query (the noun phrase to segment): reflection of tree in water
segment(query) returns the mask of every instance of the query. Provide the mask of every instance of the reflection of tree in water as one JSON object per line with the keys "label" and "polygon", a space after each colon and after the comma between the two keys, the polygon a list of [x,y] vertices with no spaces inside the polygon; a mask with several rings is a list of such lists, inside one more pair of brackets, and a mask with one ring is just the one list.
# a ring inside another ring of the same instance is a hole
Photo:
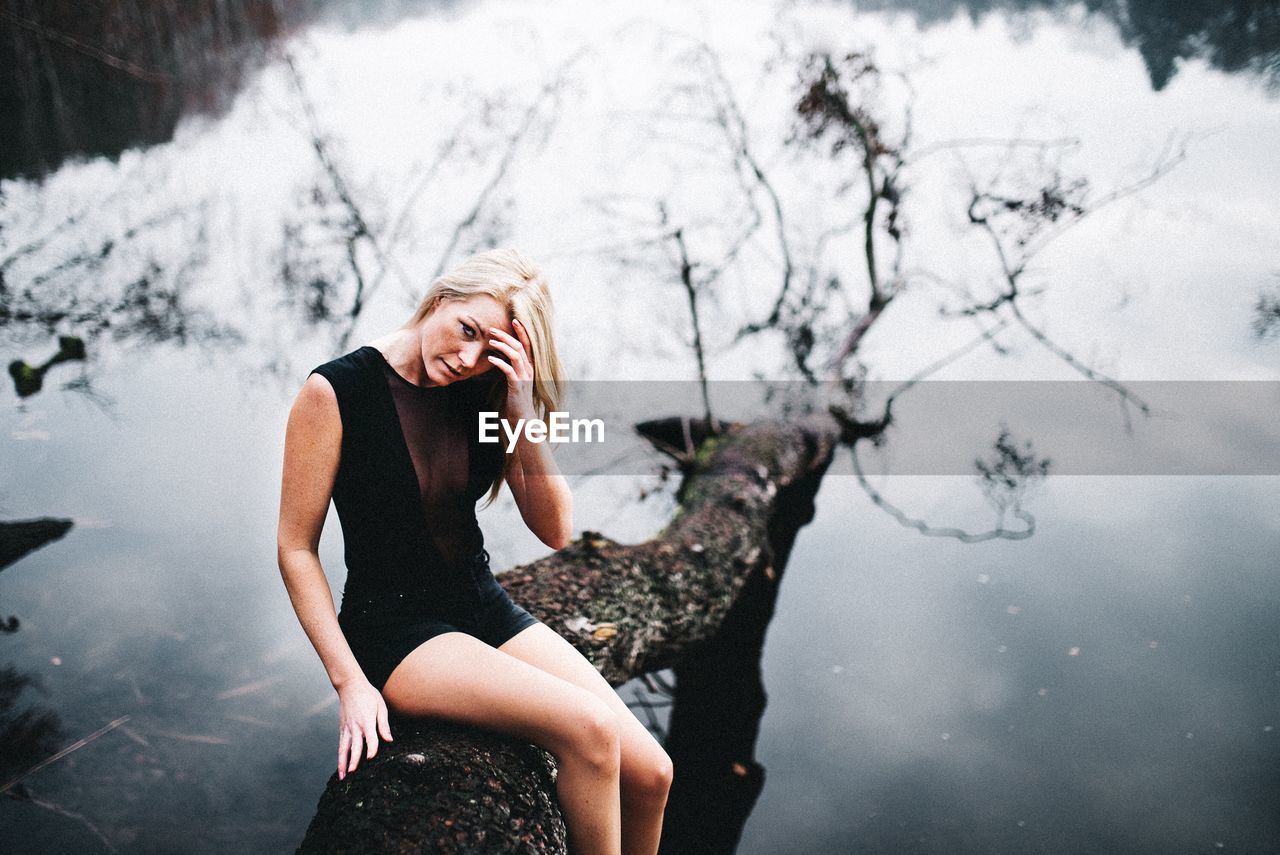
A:
{"label": "reflection of tree in water", "polygon": [[0,135],[0,176],[42,174],[56,168],[67,156],[83,152],[114,157],[131,146],[169,141],[180,116],[193,111],[216,112],[227,106],[244,73],[261,59],[265,44],[281,29],[280,4],[269,0],[153,0],[149,2],[73,2],[69,0],[7,0],[0,9],[0,111],[6,114],[6,132]]}
{"label": "reflection of tree in water", "polygon": [[[1062,158],[1063,141],[1003,140],[988,179],[973,179],[960,201],[971,230],[990,244],[998,284],[987,294],[973,283],[951,282],[913,262],[911,211],[919,209],[911,195],[920,160],[944,150],[974,156],[965,141],[941,141],[925,147],[914,143],[909,96],[901,120],[882,108],[887,80],[869,51],[799,56],[793,132],[785,145],[841,166],[832,195],[857,215],[814,236],[803,235],[771,174],[781,159],[757,153],[747,120],[713,50],[701,43],[689,51],[691,69],[705,72],[709,117],[725,132],[727,157],[741,180],[741,200],[726,195],[713,223],[699,222],[695,214],[668,215],[671,199],[658,199],[653,233],[636,238],[625,260],[630,265],[656,256],[654,233],[679,246],[668,262],[691,294],[710,296],[753,243],[771,243],[770,262],[751,269],[752,280],[776,276],[771,306],[752,308],[733,343],[764,333],[780,333],[810,393],[826,379],[849,399],[833,408],[861,484],[878,506],[921,534],[970,542],[1031,537],[1036,521],[1022,506],[1028,490],[1048,474],[1051,462],[1002,427],[990,454],[973,462],[983,494],[998,515],[993,529],[975,532],[934,526],[891,505],[862,475],[857,456],[859,438],[879,442],[890,436],[892,403],[921,381],[984,344],[1003,356],[1010,352],[996,339],[1006,327],[1020,330],[1076,372],[1114,392],[1125,406],[1148,414],[1148,406],[1122,384],[1074,354],[1023,311],[1044,287],[1028,287],[1027,267],[1046,245],[1094,212],[1151,184],[1185,157],[1185,145],[1172,140],[1146,176],[1110,194],[1094,194],[1086,177],[1071,175]],[[670,729],[663,741],[677,769],[663,827],[664,851],[732,852],[763,785],[765,770],[752,757],[766,696],[759,672],[759,655],[778,587],[751,576],[712,643],[684,650],[678,665]],[[870,419],[851,415],[873,410],[859,383],[873,367],[862,359],[862,347],[871,328],[894,323],[898,296],[931,287],[953,293],[939,308],[940,319],[973,321],[980,331],[971,342],[922,367],[888,397]],[[779,499],[769,535],[781,570],[796,529],[812,517],[811,490],[803,501]],[[785,545],[779,546],[778,530],[788,512],[794,515]],[[1008,513],[1022,521],[1020,529],[1005,528]],[[696,342],[699,315],[689,312]],[[690,106],[673,98],[673,112]],[[707,327],[726,324],[722,316]]]}
{"label": "reflection of tree in water", "polygon": [[315,21],[335,21],[353,28],[361,24],[384,23],[449,4],[447,0],[389,0],[375,4],[354,0],[106,0],[86,4],[70,0],[3,0],[0,4],[0,112],[7,130],[0,137],[0,176],[43,176],[77,153],[115,157],[128,148],[169,142],[180,117],[194,113],[218,114],[228,107],[247,76],[260,66],[281,37]]}
{"label": "reflection of tree in water", "polygon": [[[556,121],[554,106],[568,69],[580,52],[558,69],[528,104],[513,105],[504,93],[464,92],[467,107],[436,149],[406,174],[404,197],[385,201],[362,185],[338,138],[321,125],[293,58],[284,55],[305,121],[301,126],[316,156],[317,174],[299,190],[299,201],[281,220],[283,240],[276,254],[283,309],[293,323],[332,332],[339,348],[345,348],[364,307],[388,280],[396,281],[408,299],[415,299],[423,283],[465,255],[497,244],[505,232],[510,201],[505,180],[520,155],[546,137]],[[95,342],[105,337],[118,341],[192,343],[243,342],[241,331],[210,311],[192,304],[191,295],[209,259],[209,212],[203,203],[156,210],[146,185],[164,182],[162,176],[139,180],[136,172],[122,176],[117,189],[94,199],[93,204],[46,222],[36,204],[23,207],[0,196],[0,339],[11,346],[32,349],[10,355],[9,370],[19,396],[35,395],[49,378],[62,374],[57,364],[72,359],[93,361]],[[420,200],[446,176],[460,176],[463,164],[473,167],[472,195],[454,223],[443,223],[439,255],[430,268],[407,275],[396,255],[423,228],[415,219]],[[78,342],[75,355],[64,349],[45,361],[43,351],[51,335]],[[62,385],[93,396],[86,375]]]}
{"label": "reflection of tree in water", "polygon": [[[289,54],[284,59],[305,120],[305,129],[317,162],[317,177],[298,191],[298,202],[282,220],[282,241],[276,256],[284,305],[296,320],[332,331],[338,351],[346,349],[362,311],[388,278],[397,279],[410,306],[415,305],[423,287],[463,257],[498,245],[508,231],[507,214],[513,204],[504,182],[523,151],[548,137],[557,120],[555,106],[570,70],[584,54],[579,50],[560,65],[518,115],[504,93],[465,93],[468,107],[425,162],[415,164],[402,182],[408,188],[401,199],[367,201],[357,189],[339,139],[321,125],[301,72]],[[398,259],[398,251],[414,232],[425,230],[413,221],[420,199],[448,173],[458,175],[471,166],[478,174],[469,188],[466,206],[458,220],[450,225],[433,270],[419,270],[409,276]]]}
{"label": "reflection of tree in water", "polygon": [[950,20],[962,10],[976,21],[993,12],[1028,12],[1042,10],[1061,10],[1082,5],[1090,12],[1114,22],[1125,45],[1136,48],[1142,56],[1154,89],[1162,90],[1176,74],[1178,60],[1200,58],[1221,71],[1255,73],[1264,79],[1270,89],[1280,89],[1280,6],[1264,0],[1085,0],[1081,3],[1058,0],[856,0],[859,9],[902,9],[912,12],[923,25]]}
{"label": "reflection of tree in water", "polygon": [[[170,210],[121,228],[112,216],[113,199],[103,197],[93,209],[109,218],[101,226],[91,223],[89,209],[77,211],[41,233],[21,241],[17,246],[6,246],[2,237],[27,226],[22,211],[0,209],[0,338],[10,346],[44,345],[49,336],[60,336],[60,351],[41,366],[32,359],[14,359],[8,367],[20,397],[39,392],[48,367],[59,362],[85,359],[95,341],[106,338],[119,342],[187,344],[242,340],[239,331],[215,318],[209,311],[189,305],[187,294],[207,259],[207,240],[202,211]],[[91,393],[84,378],[71,382],[68,387]],[[146,245],[158,239],[161,245]]]}
{"label": "reflection of tree in water", "polygon": [[[1157,179],[1184,156],[1178,148],[1160,158],[1148,176],[1107,196],[1090,194],[1088,180],[1070,175],[1057,155],[1057,142],[1002,140],[994,176],[971,185],[959,200],[973,231],[990,242],[1000,281],[990,294],[909,265],[911,191],[919,158],[969,144],[916,147],[911,137],[909,104],[905,123],[878,109],[884,76],[869,53],[800,56],[794,131],[785,145],[833,166],[840,209],[858,213],[809,242],[796,240],[803,230],[785,225],[792,211],[769,178],[773,158],[756,156],[746,119],[710,47],[695,44],[689,63],[710,85],[681,89],[706,94],[712,104],[695,103],[726,133],[728,165],[740,179],[741,199],[718,193],[714,219],[700,219],[680,206],[678,193],[655,198],[651,231],[630,234],[633,243],[601,250],[629,265],[654,264],[654,280],[679,278],[692,298],[700,293],[722,312],[708,326],[737,327],[727,299],[714,300],[726,270],[747,265],[753,280],[777,276],[769,306],[735,306],[749,318],[738,337],[780,333],[813,404],[823,380],[834,379],[851,410],[869,406],[855,382],[868,373],[860,348],[872,326],[892,323],[898,295],[932,285],[954,293],[942,316],[977,323],[980,331],[971,342],[922,369],[892,395],[879,419],[859,420],[844,412],[825,429],[846,444],[888,434],[891,399],[983,343],[1000,350],[995,338],[1009,325],[1023,331],[1077,371],[1146,413],[1146,406],[1122,385],[1070,353],[1021,310],[1043,289],[1025,287],[1024,271],[1041,248],[1089,214]],[[715,620],[713,641],[689,643],[679,650],[670,726],[663,740],[677,770],[662,831],[669,851],[732,852],[763,785],[765,771],[753,756],[766,696],[758,664],[781,573],[795,530],[809,520],[819,471],[803,496],[778,494],[768,533],[774,561],[743,580],[728,614]],[[340,787],[332,778],[301,851],[335,852],[350,843],[327,834],[357,816],[378,816],[378,827],[359,826],[369,841],[403,827],[406,843],[420,833],[412,820],[426,803],[461,828],[494,830],[446,793],[416,793],[412,802],[369,808],[365,793],[398,791],[408,780],[402,764],[385,760],[368,774],[380,776],[368,791]],[[877,504],[923,534],[969,541],[1031,537],[1035,520],[1021,508],[1027,489],[1047,474],[1049,463],[1003,429],[987,459],[974,461],[984,494],[998,515],[995,528],[977,532],[935,527],[907,517],[860,479]],[[684,439],[674,426],[663,443],[684,466],[712,456],[683,419]],[[671,643],[641,631],[627,641],[629,662],[660,664]],[[773,266],[744,263],[744,248],[775,242]],[[680,578],[678,558],[668,556],[649,571]],[[688,552],[724,557],[727,547],[698,541]],[[610,591],[595,590],[590,598],[611,608]],[[421,752],[443,769],[449,763],[432,748]],[[734,505],[716,505],[722,520],[735,517]],[[667,249],[670,273],[651,260]],[[1007,513],[1024,523],[1018,530],[1004,527]],[[670,592],[655,586],[649,596],[659,603]],[[691,518],[682,487],[680,521]],[[419,752],[421,745],[401,740],[398,750]],[[670,626],[648,613],[641,625]],[[671,111],[689,110],[691,105],[673,98]],[[769,484],[767,465],[751,471]],[[699,315],[690,311],[696,341]],[[777,530],[791,527],[784,543]]]}
{"label": "reflection of tree in water", "polygon": [[[0,747],[5,748],[0,754],[0,797],[20,801],[76,823],[100,842],[108,852],[116,851],[102,831],[87,817],[37,794],[28,784],[33,775],[89,744],[127,721],[127,715],[58,750],[54,750],[64,741],[64,727],[56,713],[41,707],[31,707],[15,712],[18,698],[27,687],[40,688],[39,683],[32,677],[7,666],[0,668]],[[76,849],[83,852],[82,843],[77,843]],[[47,826],[39,830],[47,833]],[[66,838],[59,838],[65,845]]]}
{"label": "reflection of tree in water", "polygon": [[[169,141],[180,116],[192,112],[219,112],[228,105],[245,76],[258,66],[281,36],[318,20],[337,21],[351,28],[395,20],[448,4],[445,0],[389,0],[375,4],[349,0],[162,0],[92,3],[7,0],[0,7],[0,109],[13,131],[0,135],[0,176],[41,175],[56,168],[68,156],[81,153],[115,156],[131,146]],[[1084,8],[1115,23],[1125,44],[1141,52],[1154,88],[1163,89],[1176,73],[1178,60],[1201,58],[1222,71],[1255,73],[1280,88],[1280,7],[1255,0],[1083,0]],[[977,20],[991,13],[1061,10],[1079,5],[1058,0],[858,0],[859,9],[905,9],[924,25],[949,20],[962,10]]]}
{"label": "reflection of tree in water", "polygon": [[1254,307],[1254,318],[1252,323],[1253,333],[1258,340],[1267,340],[1280,338],[1280,288],[1273,288],[1273,291],[1260,293]]}
{"label": "reflection of tree in water", "polygon": [[676,692],[664,746],[680,772],[672,786],[662,833],[662,851],[678,852],[733,853],[764,785],[766,769],[754,756],[767,701],[761,666],[766,633],[773,618],[782,579],[798,532],[814,518],[814,496],[824,473],[817,471],[784,488],[778,496],[778,510],[769,523],[767,540],[773,560],[769,566],[751,574],[713,639],[689,651],[675,668]]}

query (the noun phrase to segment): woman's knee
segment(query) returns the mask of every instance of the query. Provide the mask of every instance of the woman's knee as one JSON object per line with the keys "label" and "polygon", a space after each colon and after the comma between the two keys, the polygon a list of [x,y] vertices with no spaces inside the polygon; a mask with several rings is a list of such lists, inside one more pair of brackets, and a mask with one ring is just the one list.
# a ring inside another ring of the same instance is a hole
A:
{"label": "woman's knee", "polygon": [[651,804],[665,804],[672,784],[673,776],[673,763],[668,754],[655,743],[651,750],[632,764],[633,768],[629,783],[634,797]]}
{"label": "woman's knee", "polygon": [[664,801],[670,790],[673,781],[674,769],[673,762],[668,754],[662,750],[652,769],[653,792],[661,796]]}
{"label": "woman's knee", "polygon": [[616,772],[620,767],[621,736],[617,716],[609,706],[584,689],[575,701],[572,715],[568,718],[569,742],[568,749],[577,758],[588,763],[599,771]]}

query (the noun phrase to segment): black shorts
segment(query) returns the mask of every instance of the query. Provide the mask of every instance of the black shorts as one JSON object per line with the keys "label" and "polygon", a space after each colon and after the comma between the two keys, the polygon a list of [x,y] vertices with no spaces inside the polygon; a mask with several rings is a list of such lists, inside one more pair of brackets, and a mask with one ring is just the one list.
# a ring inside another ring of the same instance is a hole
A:
{"label": "black shorts", "polygon": [[484,561],[475,561],[453,570],[446,586],[432,590],[383,592],[359,595],[344,594],[338,618],[346,640],[369,682],[381,692],[392,672],[407,655],[430,638],[448,632],[464,632],[495,648],[528,627],[540,622],[526,610],[514,603],[488,567],[486,552]]}

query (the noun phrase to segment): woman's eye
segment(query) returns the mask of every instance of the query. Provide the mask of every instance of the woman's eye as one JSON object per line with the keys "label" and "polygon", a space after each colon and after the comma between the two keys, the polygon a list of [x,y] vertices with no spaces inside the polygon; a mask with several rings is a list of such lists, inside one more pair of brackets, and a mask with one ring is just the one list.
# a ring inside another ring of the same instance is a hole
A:
{"label": "woman's eye", "polygon": [[468,337],[475,337],[475,332],[474,328],[463,322],[461,325],[464,332]]}

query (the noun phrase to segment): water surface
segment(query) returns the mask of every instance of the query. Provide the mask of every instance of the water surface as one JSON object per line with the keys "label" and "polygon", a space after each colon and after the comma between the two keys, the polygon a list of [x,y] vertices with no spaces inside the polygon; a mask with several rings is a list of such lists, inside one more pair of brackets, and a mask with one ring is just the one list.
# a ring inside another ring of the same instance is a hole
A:
{"label": "water surface", "polygon": [[[56,712],[68,743],[128,714],[129,722],[28,778],[30,791],[80,819],[8,800],[0,802],[0,839],[7,851],[101,850],[90,825],[123,852],[285,851],[297,845],[333,766],[337,701],[279,583],[273,550],[285,416],[308,369],[401,323],[433,270],[491,242],[515,242],[543,261],[555,284],[562,351],[574,379],[692,379],[685,304],[668,255],[653,244],[659,196],[689,222],[694,245],[712,256],[744,214],[721,132],[708,123],[695,37],[715,45],[798,234],[812,236],[852,215],[830,193],[838,170],[794,160],[786,139],[793,73],[775,50],[872,45],[884,65],[911,68],[917,147],[957,139],[1078,139],[1055,156],[1102,194],[1135,180],[1179,134],[1192,133],[1187,159],[1155,183],[1067,232],[1038,258],[1027,284],[1047,287],[1033,309],[1062,343],[1122,380],[1277,380],[1278,346],[1249,333],[1257,296],[1275,287],[1278,107],[1261,72],[1190,50],[1163,72],[1134,30],[1071,5],[1024,16],[860,13],[836,6],[665,6],[603,10],[567,2],[539,8],[484,2],[432,15],[415,6],[366,28],[323,24],[279,36],[279,52],[237,78],[224,112],[189,114],[172,133],[109,160],[88,152],[37,180],[0,183],[3,254],[46,240],[5,267],[4,352],[35,364],[56,350],[55,332],[84,336],[91,359],[52,366],[39,393],[11,401],[0,416],[0,510],[5,518],[70,517],[72,532],[0,573],[0,616],[19,616],[20,630],[0,639],[0,659],[41,682],[21,703]],[[964,544],[906,529],[869,500],[842,457],[824,483],[786,574],[762,665],[769,700],[757,746],[766,786],[744,829],[739,852],[1261,852],[1280,848],[1274,812],[1280,689],[1277,477],[1050,477],[1024,503],[1038,524],[1033,538]],[[923,158],[912,178],[912,263],[957,282],[991,283],[992,250],[963,228],[965,182],[1029,167],[999,146],[975,146]],[[786,365],[775,341],[732,347],[732,331],[770,301],[778,262],[763,238],[741,257],[707,311],[712,377],[739,380]],[[903,378],[974,336],[973,326],[937,320],[941,289],[922,288],[897,300],[862,353],[876,379]],[[656,492],[656,457],[613,474],[574,477],[579,527],[626,541],[649,537],[671,512],[670,491]],[[936,525],[984,530],[993,516],[973,478],[884,476],[872,483],[897,506]],[[1008,336],[1009,355],[979,350],[940,378],[1079,379],[1028,337]],[[508,498],[480,516],[496,568],[542,555]],[[320,554],[335,593],[342,584],[340,531],[331,513]],[[834,245],[828,264],[856,283],[856,241]],[[378,239],[354,236],[335,173]],[[883,103],[897,117],[905,94],[889,88]]]}

